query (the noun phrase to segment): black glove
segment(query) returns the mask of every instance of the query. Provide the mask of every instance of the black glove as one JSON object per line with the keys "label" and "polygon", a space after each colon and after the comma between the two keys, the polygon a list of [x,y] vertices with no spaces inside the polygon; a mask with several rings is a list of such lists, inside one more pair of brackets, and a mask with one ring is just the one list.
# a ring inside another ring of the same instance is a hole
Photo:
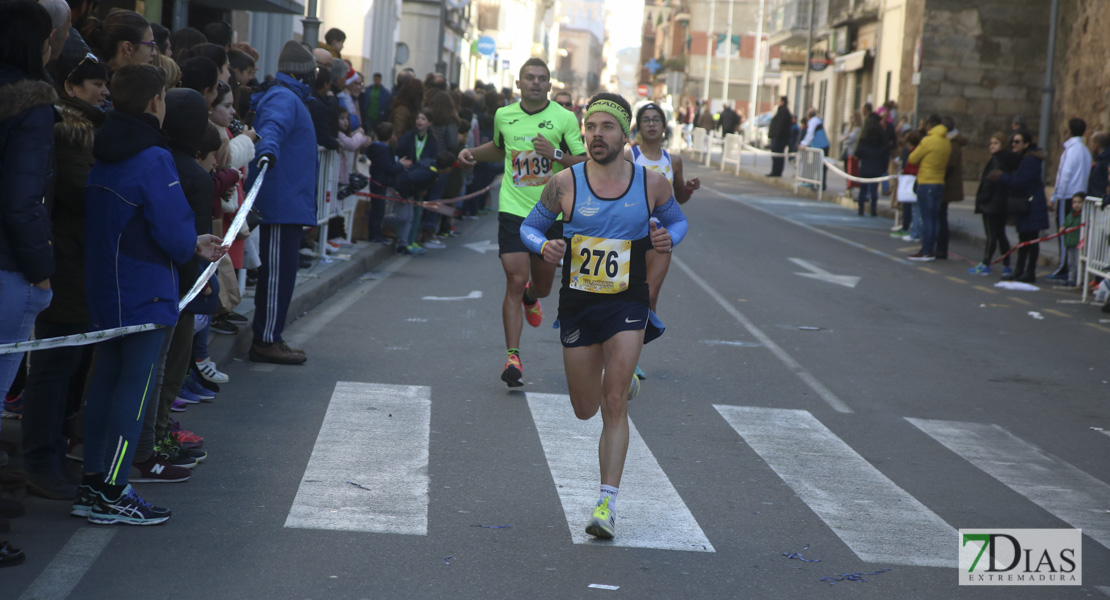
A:
{"label": "black glove", "polygon": [[271,153],[263,153],[258,159],[256,163],[257,167],[260,169],[265,165],[269,165],[269,169],[273,169],[276,163],[276,157]]}

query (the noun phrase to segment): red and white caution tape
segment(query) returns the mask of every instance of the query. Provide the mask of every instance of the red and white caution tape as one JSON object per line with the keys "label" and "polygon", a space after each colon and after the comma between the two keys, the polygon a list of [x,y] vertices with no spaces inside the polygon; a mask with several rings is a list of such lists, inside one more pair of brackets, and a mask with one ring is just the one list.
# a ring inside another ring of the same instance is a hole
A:
{"label": "red and white caution tape", "polygon": [[751,145],[745,142],[741,142],[743,150],[757,154],[768,155],[776,157],[792,157],[798,154],[795,152],[788,152],[778,153],[761,149]]}
{"label": "red and white caution tape", "polygon": [[990,264],[993,265],[1003,261],[1007,257],[1020,248],[1050,240],[1075,231],[1082,229],[1085,224],[1081,223],[1082,224],[1065,229],[1057,233],[1042,237],[1037,239],[1021,242],[1015,245],[1007,252],[991,262]]}
{"label": "red and white caution tape", "polygon": [[899,176],[896,174],[872,178],[864,178],[851,175],[839,168],[839,163],[825,156],[823,159],[826,166],[835,173],[848,180],[860,183],[880,183],[884,181],[896,180]]}

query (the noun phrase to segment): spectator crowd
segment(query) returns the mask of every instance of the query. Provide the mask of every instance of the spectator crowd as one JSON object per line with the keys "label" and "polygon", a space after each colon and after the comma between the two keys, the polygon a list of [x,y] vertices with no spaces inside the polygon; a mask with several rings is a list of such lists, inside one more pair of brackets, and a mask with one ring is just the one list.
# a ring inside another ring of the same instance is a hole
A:
{"label": "spectator crowd", "polygon": [[[184,482],[207,457],[203,439],[176,419],[228,392],[229,379],[208,356],[209,336],[252,328],[251,360],[283,364],[306,363],[306,352],[289,346],[282,336],[298,268],[312,266],[316,247],[335,252],[354,223],[332,220],[336,238],[313,240],[324,228],[316,203],[320,188],[334,184],[339,200],[356,194],[367,200],[367,238],[405,255],[423,255],[455,234],[454,222],[490,212],[488,186],[504,166],[482,162],[474,170],[453,169],[458,150],[488,142],[493,136],[493,112],[511,101],[511,91],[480,83],[464,93],[433,72],[422,80],[409,68],[388,83],[376,72],[368,80],[342,55],[345,33],[331,28],[316,49],[291,40],[281,49],[275,73],[258,78],[259,54],[248,44],[235,41],[231,25],[219,21],[172,31],[129,10],[99,10],[91,0],[0,0],[0,373],[5,419],[20,419],[20,436],[0,442],[0,534],[11,530],[10,519],[23,515],[22,491],[67,503],[69,513],[98,524],[157,524],[169,519],[172,511],[146,502],[130,484]],[[25,555],[15,545],[0,540],[0,567],[22,563]],[[336,181],[325,181],[317,160],[331,151],[337,157]],[[258,195],[242,226],[233,221],[257,181]],[[236,312],[247,288],[254,288],[253,320]],[[65,337],[27,354],[11,344]],[[69,343],[89,332],[115,331],[93,344]],[[200,293],[178,309],[196,282]],[[217,266],[209,280],[197,281],[214,262]]]}

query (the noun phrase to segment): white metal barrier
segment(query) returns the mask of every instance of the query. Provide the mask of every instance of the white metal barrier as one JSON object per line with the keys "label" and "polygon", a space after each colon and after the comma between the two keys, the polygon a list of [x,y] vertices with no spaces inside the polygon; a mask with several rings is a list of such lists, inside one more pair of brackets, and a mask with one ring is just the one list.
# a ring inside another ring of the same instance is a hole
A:
{"label": "white metal barrier", "polygon": [[317,251],[321,256],[325,256],[328,227],[328,222],[336,213],[338,186],[338,151],[319,148],[318,153],[316,185],[316,213],[319,237],[318,235]]}
{"label": "white metal barrier", "polygon": [[723,145],[721,163],[721,171],[724,171],[728,164],[735,164],[735,169],[736,175],[740,175],[740,169],[742,153],[743,141],[742,137],[738,134],[726,134],[723,141]]}
{"label": "white metal barrier", "polygon": [[701,160],[707,159],[709,152],[709,142],[707,130],[699,127],[693,128],[691,151],[695,154],[703,154]]}
{"label": "white metal barrier", "polygon": [[1089,281],[1095,276],[1110,280],[1110,207],[1104,209],[1100,207],[1103,199],[1094,197],[1087,197],[1083,205],[1082,220],[1083,225],[1081,242],[1083,247],[1080,253],[1080,266],[1082,270],[1082,286],[1083,290],[1082,301],[1086,303],[1089,289]]}
{"label": "white metal barrier", "polygon": [[721,147],[723,152],[723,139],[717,135],[716,131],[711,131],[707,133],[706,149],[705,156],[704,165],[708,167],[711,166],[711,157],[714,147]]}
{"label": "white metal barrier", "polygon": [[[354,216],[357,206],[359,198],[352,193],[337,203],[336,208],[336,214],[344,219],[347,242],[353,242],[354,220]],[[352,172],[357,171],[358,161],[358,151],[345,151],[347,154],[347,161],[348,169]]]}
{"label": "white metal barrier", "polygon": [[801,184],[811,184],[816,186],[819,202],[821,199],[824,184],[823,179],[824,173],[824,150],[813,148],[803,148],[798,151],[795,170],[795,183],[794,187],[795,193]]}

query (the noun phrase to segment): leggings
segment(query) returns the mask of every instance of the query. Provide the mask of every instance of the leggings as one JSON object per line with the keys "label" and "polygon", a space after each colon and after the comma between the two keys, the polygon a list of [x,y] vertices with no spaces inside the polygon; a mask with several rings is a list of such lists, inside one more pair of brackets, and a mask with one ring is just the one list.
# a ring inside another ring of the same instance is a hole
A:
{"label": "leggings", "polygon": [[[1028,279],[1030,282],[1034,280],[1039,254],[1039,243],[1018,248],[1016,267],[1014,274],[1016,279]],[[1039,231],[1018,232],[1018,236],[1019,242],[1031,241],[1039,238]]]}
{"label": "leggings", "polygon": [[[1008,239],[1006,229],[1006,214],[987,214],[983,213],[982,217],[986,236],[986,242],[982,264],[987,265],[991,264],[995,250],[1004,255],[1010,251],[1011,246]],[[1002,261],[1004,266],[1010,267],[1010,257],[1006,256]]]}

